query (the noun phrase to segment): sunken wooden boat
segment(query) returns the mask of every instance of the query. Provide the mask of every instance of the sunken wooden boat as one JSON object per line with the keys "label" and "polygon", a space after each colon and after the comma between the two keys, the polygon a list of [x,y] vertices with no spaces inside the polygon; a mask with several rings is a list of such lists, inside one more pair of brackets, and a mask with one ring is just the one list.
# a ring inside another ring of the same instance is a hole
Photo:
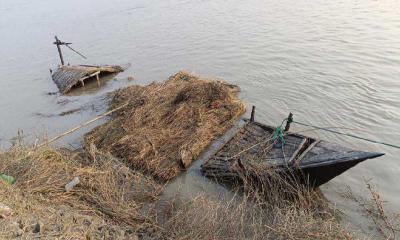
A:
{"label": "sunken wooden boat", "polygon": [[60,59],[60,64],[58,68],[54,70],[50,70],[53,80],[56,85],[61,93],[64,94],[68,92],[75,87],[84,86],[86,81],[97,80],[97,83],[100,87],[100,77],[111,74],[116,74],[125,70],[130,65],[123,67],[115,65],[103,65],[99,66],[91,65],[65,65],[65,63],[62,51],[61,46],[64,46],[71,50],[82,57],[82,58],[87,59],[84,55],[70,46],[72,43],[61,41],[56,35],[54,43],[57,47]]}
{"label": "sunken wooden boat", "polygon": [[283,139],[284,144],[275,137],[276,128],[252,121],[246,120],[216,153],[207,160],[202,166],[202,171],[205,176],[216,179],[221,182],[228,183],[239,181],[245,177],[251,177],[255,179],[259,177],[260,173],[268,175],[271,169],[281,174],[296,179],[296,182],[301,182],[315,188],[325,183],[361,162],[384,155],[383,153],[359,151],[342,146],[337,144],[298,134],[289,132],[284,132]]}
{"label": "sunken wooden boat", "polygon": [[85,81],[89,81],[96,80],[100,86],[100,77],[110,74],[115,74],[124,71],[124,68],[120,66],[104,65],[100,66],[88,65],[78,65],[72,66],[66,65],[62,65],[52,72],[52,78],[54,82],[57,86],[59,90],[62,94],[69,92],[72,88],[85,85]]}

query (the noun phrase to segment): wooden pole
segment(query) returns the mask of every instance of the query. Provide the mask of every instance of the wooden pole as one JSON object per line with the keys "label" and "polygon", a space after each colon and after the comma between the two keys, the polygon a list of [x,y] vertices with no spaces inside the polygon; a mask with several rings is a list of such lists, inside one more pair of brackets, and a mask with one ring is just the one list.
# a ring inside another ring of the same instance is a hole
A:
{"label": "wooden pole", "polygon": [[63,133],[43,143],[38,145],[37,148],[39,148],[51,143],[61,138],[78,130],[86,126],[103,118],[127,106],[128,106],[129,102],[126,102],[118,107],[113,109],[94,118],[80,125],[70,129]]}
{"label": "wooden pole", "polygon": [[284,131],[285,132],[289,131],[290,126],[293,120],[293,114],[290,112],[286,122],[286,125]]}
{"label": "wooden pole", "polygon": [[56,42],[55,43],[57,47],[61,63],[61,66],[64,66],[64,61],[60,45],[61,45],[61,42],[57,37],[56,35],[55,38]]}
{"label": "wooden pole", "polygon": [[254,122],[255,114],[255,106],[252,106],[251,117],[250,118],[250,122]]}
{"label": "wooden pole", "polygon": [[[37,149],[45,146],[53,142],[82,128],[105,117],[127,106],[128,106],[129,102],[127,102],[114,109],[100,115],[80,125],[70,129],[63,133],[51,139],[36,146],[35,149]],[[22,157],[21,156],[18,160],[17,158],[16,161],[20,161],[31,155],[33,153],[33,149],[31,149],[27,154]]]}
{"label": "wooden pole", "polygon": [[96,78],[98,86],[100,87],[100,85],[99,74],[96,74]]}

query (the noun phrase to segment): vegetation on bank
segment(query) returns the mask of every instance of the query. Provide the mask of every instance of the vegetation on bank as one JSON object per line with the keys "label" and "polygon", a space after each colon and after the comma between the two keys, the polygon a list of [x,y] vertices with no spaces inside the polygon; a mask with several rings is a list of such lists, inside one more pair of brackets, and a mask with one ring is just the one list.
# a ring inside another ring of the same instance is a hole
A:
{"label": "vegetation on bank", "polygon": [[[53,239],[199,239],[356,239],[358,235],[341,223],[338,211],[332,208],[319,192],[298,184],[271,172],[268,178],[255,182],[244,178],[240,188],[234,185],[229,188],[238,194],[232,199],[223,199],[201,195],[188,199],[162,197],[165,185],[191,163],[212,140],[225,131],[244,110],[243,104],[236,99],[236,88],[219,81],[203,80],[185,73],[178,73],[164,83],[156,83],[143,87],[134,86],[118,91],[114,97],[113,108],[125,104],[121,112],[117,112],[109,122],[95,129],[86,136],[84,150],[57,149],[45,144],[31,147],[18,138],[12,147],[0,153],[0,173],[15,178],[15,182],[0,179],[0,239],[30,239],[34,238]],[[372,201],[364,201],[347,193],[348,198],[360,204],[373,221],[379,233],[387,239],[395,239],[398,221],[395,216],[386,216],[382,200],[371,186]],[[262,179],[265,174],[256,174]]]}
{"label": "vegetation on bank", "polygon": [[[349,232],[341,227],[334,213],[329,210],[322,210],[314,195],[305,196],[299,201],[266,201],[249,192],[243,196],[228,202],[199,196],[186,202],[179,199],[159,200],[159,196],[162,192],[163,186],[143,174],[131,169],[109,154],[100,153],[94,146],[86,151],[57,150],[48,146],[33,150],[22,144],[17,144],[0,155],[0,172],[13,176],[17,181],[12,185],[4,181],[0,181],[0,203],[9,207],[13,211],[0,219],[0,236],[7,239],[14,238],[29,238],[40,237],[66,239],[133,239],[137,238],[158,239],[273,239],[277,238],[330,239],[342,239],[351,236]],[[66,191],[65,186],[77,176],[81,181],[70,191]],[[276,195],[281,191],[275,190]],[[279,200],[278,195],[274,200]]]}
{"label": "vegetation on bank", "polygon": [[[0,225],[1,237],[6,238],[16,237],[31,238],[38,236],[55,237],[62,236],[68,238],[84,239],[87,235],[97,240],[101,237],[113,238],[122,234],[118,231],[125,229],[133,233],[137,231],[136,226],[146,226],[147,222],[146,216],[140,216],[139,211],[144,203],[154,198],[163,189],[151,179],[130,169],[108,154],[103,154],[93,149],[87,152],[75,152],[64,150],[58,150],[48,147],[32,150],[19,143],[0,155],[0,172],[13,176],[17,180],[13,186],[4,181],[0,182],[0,202],[11,208],[13,213],[10,218],[5,217]],[[65,186],[75,178],[79,176],[79,183],[70,191],[66,191]]]}
{"label": "vegetation on bank", "polygon": [[[56,149],[46,146],[39,149],[32,149],[23,144],[17,144],[0,155],[0,172],[15,177],[16,182],[12,185],[0,179],[0,206],[7,206],[12,211],[7,214],[0,209],[0,239],[28,239],[36,237],[51,239],[270,239],[357,239],[357,235],[348,228],[340,224],[339,213],[331,208],[319,192],[304,188],[292,189],[291,198],[288,198],[288,192],[282,191],[281,186],[265,189],[268,193],[260,192],[260,188],[255,189],[248,185],[245,191],[238,191],[235,198],[227,200],[212,198],[201,195],[189,200],[159,198],[165,187],[139,172],[131,169],[111,155],[100,152],[93,146],[87,150],[72,151],[64,149]],[[356,198],[367,214],[385,239],[393,239],[398,230],[398,219],[384,213],[383,202],[374,190],[371,201]],[[78,176],[80,181],[72,190],[66,191],[65,186]]]}

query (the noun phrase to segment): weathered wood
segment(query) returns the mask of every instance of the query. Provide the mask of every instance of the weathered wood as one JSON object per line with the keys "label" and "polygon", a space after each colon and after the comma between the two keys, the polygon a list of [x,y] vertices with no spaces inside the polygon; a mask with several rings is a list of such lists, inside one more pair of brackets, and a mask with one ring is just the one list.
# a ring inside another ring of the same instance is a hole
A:
{"label": "weathered wood", "polygon": [[315,146],[321,141],[320,139],[316,139],[306,150],[302,152],[300,156],[297,158],[296,163],[299,163],[310,150],[314,148],[314,146]]}
{"label": "weathered wood", "polygon": [[[207,160],[221,150],[226,144],[232,140],[232,138],[236,136],[238,132],[239,132],[245,127],[247,123],[242,120],[240,120],[235,123],[231,129],[230,129],[222,136],[217,140],[213,142],[207,151],[202,154],[198,160],[201,161],[205,161]],[[185,164],[181,159],[181,165],[185,167]]]}
{"label": "weathered wood", "polygon": [[92,77],[97,76],[102,72],[100,71],[98,71],[94,73],[80,79],[80,81],[82,81]]}
{"label": "weathered wood", "polygon": [[64,61],[62,51],[60,45],[61,45],[61,41],[56,37],[58,36],[55,36],[55,44],[56,44],[60,59],[61,63],[61,66],[64,66]]}
{"label": "weathered wood", "polygon": [[284,131],[285,132],[289,131],[291,123],[292,123],[293,119],[293,114],[290,112],[288,117],[286,121],[286,125]]}
{"label": "weathered wood", "polygon": [[250,118],[250,122],[254,122],[255,114],[255,106],[252,106],[251,117]]}
{"label": "weathered wood", "polygon": [[305,137],[297,149],[293,154],[289,160],[288,163],[291,164],[296,157],[297,157],[301,150],[303,150],[304,147],[308,141],[307,137],[306,139]]}
{"label": "weathered wood", "polygon": [[130,103],[128,102],[127,102],[115,108],[92,119],[75,127],[70,129],[59,135],[43,143],[38,145],[37,148],[39,148],[49,144],[59,139],[76,131],[86,126],[90,125],[90,124],[99,120],[125,107]]}
{"label": "weathered wood", "polygon": [[[213,156],[206,161],[202,166],[202,171],[205,176],[209,176],[217,178],[221,181],[230,181],[241,180],[241,178],[249,178],[255,181],[262,181],[271,174],[271,169],[277,170],[279,174],[287,175],[296,178],[294,179],[315,188],[321,185],[366,159],[375,158],[383,155],[382,153],[378,153],[358,151],[335,144],[294,133],[286,132],[284,136],[285,142],[282,148],[274,148],[271,138],[274,128],[260,123],[248,121],[245,127],[239,132]],[[286,156],[291,157],[286,162]]]}
{"label": "weathered wood", "polygon": [[90,120],[66,131],[61,134],[46,141],[38,145],[35,145],[34,148],[28,149],[29,151],[21,157],[17,159],[16,160],[16,161],[20,161],[30,156],[34,153],[33,149],[38,149],[48,145],[56,141],[61,138],[70,134],[86,126],[90,125],[90,124],[99,120],[127,106],[128,106],[129,102],[126,102],[118,107],[117,107]]}
{"label": "weathered wood", "polygon": [[100,88],[100,86],[99,73],[101,72],[97,72],[96,76],[97,84]]}

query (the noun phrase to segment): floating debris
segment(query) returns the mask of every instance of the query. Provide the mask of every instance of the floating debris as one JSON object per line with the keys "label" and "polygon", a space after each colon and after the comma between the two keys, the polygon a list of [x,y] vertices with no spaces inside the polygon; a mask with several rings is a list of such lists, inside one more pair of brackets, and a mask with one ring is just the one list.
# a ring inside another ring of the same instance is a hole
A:
{"label": "floating debris", "polygon": [[66,98],[62,99],[57,100],[57,101],[56,103],[62,106],[66,105],[72,102],[76,102],[78,100],[73,100]]}
{"label": "floating debris", "polygon": [[62,116],[63,116],[72,114],[78,112],[82,110],[82,108],[76,108],[74,109],[68,110],[60,113],[60,114],[57,115]]}
{"label": "floating debris", "polygon": [[56,95],[60,92],[56,91],[54,92],[47,92],[46,94],[50,96],[55,95]]}
{"label": "floating debris", "polygon": [[85,108],[81,107],[80,108],[76,108],[68,110],[55,114],[42,113],[38,112],[34,113],[34,115],[35,115],[42,118],[47,118],[56,117],[60,116],[60,117],[76,113],[81,112],[83,110],[85,110]]}

